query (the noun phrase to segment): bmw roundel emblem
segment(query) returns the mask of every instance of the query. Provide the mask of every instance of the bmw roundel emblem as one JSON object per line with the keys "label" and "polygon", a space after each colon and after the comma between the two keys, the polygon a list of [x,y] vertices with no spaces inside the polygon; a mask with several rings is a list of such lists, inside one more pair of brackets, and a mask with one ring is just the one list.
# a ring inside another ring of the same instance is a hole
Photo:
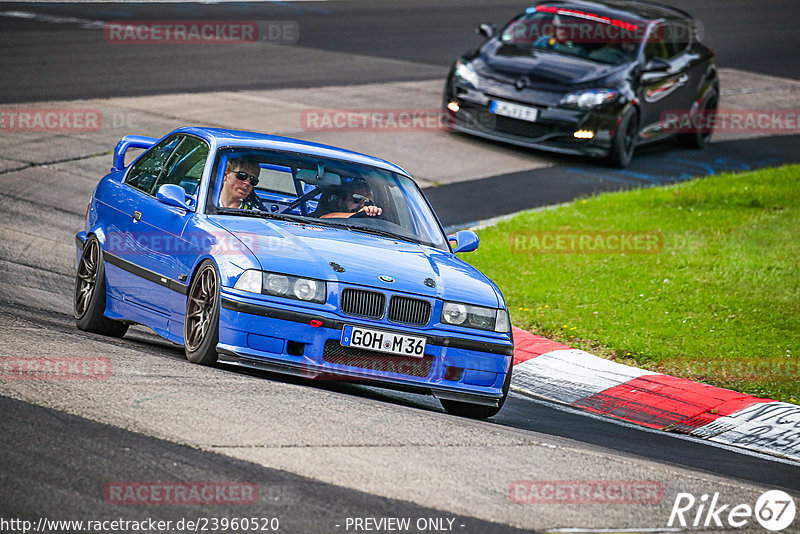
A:
{"label": "bmw roundel emblem", "polygon": [[390,276],[386,275],[380,275],[379,278],[382,281],[388,283],[392,283],[396,280]]}

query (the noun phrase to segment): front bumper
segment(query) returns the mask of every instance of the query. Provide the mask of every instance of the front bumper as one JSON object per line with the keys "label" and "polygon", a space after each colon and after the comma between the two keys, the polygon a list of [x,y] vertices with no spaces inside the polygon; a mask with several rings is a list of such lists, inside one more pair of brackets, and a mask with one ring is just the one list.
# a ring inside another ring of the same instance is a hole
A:
{"label": "front bumper", "polygon": [[[433,395],[437,398],[495,406],[502,396],[502,387],[513,356],[513,345],[509,338],[492,340],[475,336],[455,337],[452,333],[431,328],[414,328],[396,324],[390,325],[354,317],[350,318],[326,311],[304,309],[288,304],[278,306],[223,290],[220,312],[219,361],[223,363],[299,376],[306,378],[363,381],[377,385]],[[413,358],[342,346],[339,342],[344,324],[404,333],[427,338],[424,358]]]}
{"label": "front bumper", "polygon": [[[443,106],[449,114],[449,125],[453,130],[496,141],[503,142],[525,147],[566,154],[600,157],[608,156],[618,117],[614,110],[607,110],[603,113],[596,111],[577,111],[534,105],[520,101],[514,103],[539,108],[539,118],[534,122],[521,120],[494,114],[489,111],[489,101],[497,99],[492,96],[480,94],[484,102],[480,102],[473,98],[464,98],[477,92],[471,91],[461,94],[456,88],[456,95],[445,95]],[[595,133],[593,139],[581,139],[573,136],[577,130],[590,130]],[[454,101],[460,105],[457,113],[447,109],[447,103]],[[507,98],[502,97],[498,100],[511,101]]]}

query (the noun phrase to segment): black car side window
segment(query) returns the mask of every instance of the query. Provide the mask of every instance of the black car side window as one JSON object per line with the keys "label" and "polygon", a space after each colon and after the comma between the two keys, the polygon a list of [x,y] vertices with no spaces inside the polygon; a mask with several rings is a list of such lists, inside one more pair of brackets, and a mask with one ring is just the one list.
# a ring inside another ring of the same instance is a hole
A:
{"label": "black car side window", "polygon": [[137,161],[133,164],[126,177],[125,183],[152,196],[156,181],[164,172],[167,161],[184,136],[180,135],[167,138],[153,147]]}
{"label": "black car side window", "polygon": [[185,136],[174,149],[164,165],[164,172],[156,180],[153,186],[151,194],[155,194],[160,186],[166,184],[173,184],[181,186],[189,195],[194,194],[200,182],[209,152],[209,147],[205,142],[195,137]]}
{"label": "black car side window", "polygon": [[664,25],[660,25],[654,29],[649,36],[644,49],[644,55],[645,63],[655,58],[668,59],[671,57],[671,51],[666,48],[665,38],[666,28]]}
{"label": "black car side window", "polygon": [[684,52],[690,43],[691,41],[691,30],[689,26],[676,22],[674,22],[666,26],[665,37],[665,42],[667,46],[669,55],[667,58],[672,58]]}

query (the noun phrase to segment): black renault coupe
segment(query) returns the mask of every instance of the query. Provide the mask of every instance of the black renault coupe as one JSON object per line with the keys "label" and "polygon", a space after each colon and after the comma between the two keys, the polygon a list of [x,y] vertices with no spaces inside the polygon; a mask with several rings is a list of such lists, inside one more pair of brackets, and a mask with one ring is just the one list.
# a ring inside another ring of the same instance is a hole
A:
{"label": "black renault coupe", "polygon": [[713,52],[699,41],[698,24],[687,12],[663,5],[625,0],[559,0],[542,2],[526,9],[498,31],[492,24],[481,24],[476,31],[488,39],[478,48],[462,56],[451,67],[442,99],[452,129],[490,139],[548,151],[606,158],[612,164],[623,167],[630,163],[635,147],[676,135],[685,146],[703,148],[711,135],[709,128],[680,129],[669,126],[716,112],[720,86]]}

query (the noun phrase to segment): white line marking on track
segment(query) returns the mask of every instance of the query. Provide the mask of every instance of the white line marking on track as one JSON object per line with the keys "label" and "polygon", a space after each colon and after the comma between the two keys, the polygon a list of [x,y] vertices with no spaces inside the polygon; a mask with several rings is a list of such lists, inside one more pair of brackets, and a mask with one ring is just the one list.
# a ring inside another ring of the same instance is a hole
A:
{"label": "white line marking on track", "polygon": [[560,528],[547,530],[548,533],[612,533],[657,533],[684,532],[680,529],[674,528],[624,528],[620,529],[608,528],[597,529],[581,528]]}
{"label": "white line marking on track", "polygon": [[[711,441],[684,434],[669,432],[642,426],[618,419],[585,411],[566,404],[562,404],[554,401],[536,398],[527,393],[512,390],[509,394],[514,397],[522,399],[560,411],[592,418],[601,421],[662,436],[689,441],[761,459],[784,464],[796,467],[800,466],[800,462],[785,458],[758,452],[744,448]],[[529,430],[536,431],[535,427]]]}
{"label": "white line marking on track", "polygon": [[586,528],[560,528],[547,530],[548,533],[611,533],[658,533],[683,532],[683,530],[675,528],[623,528],[619,529],[609,528],[594,529]]}

